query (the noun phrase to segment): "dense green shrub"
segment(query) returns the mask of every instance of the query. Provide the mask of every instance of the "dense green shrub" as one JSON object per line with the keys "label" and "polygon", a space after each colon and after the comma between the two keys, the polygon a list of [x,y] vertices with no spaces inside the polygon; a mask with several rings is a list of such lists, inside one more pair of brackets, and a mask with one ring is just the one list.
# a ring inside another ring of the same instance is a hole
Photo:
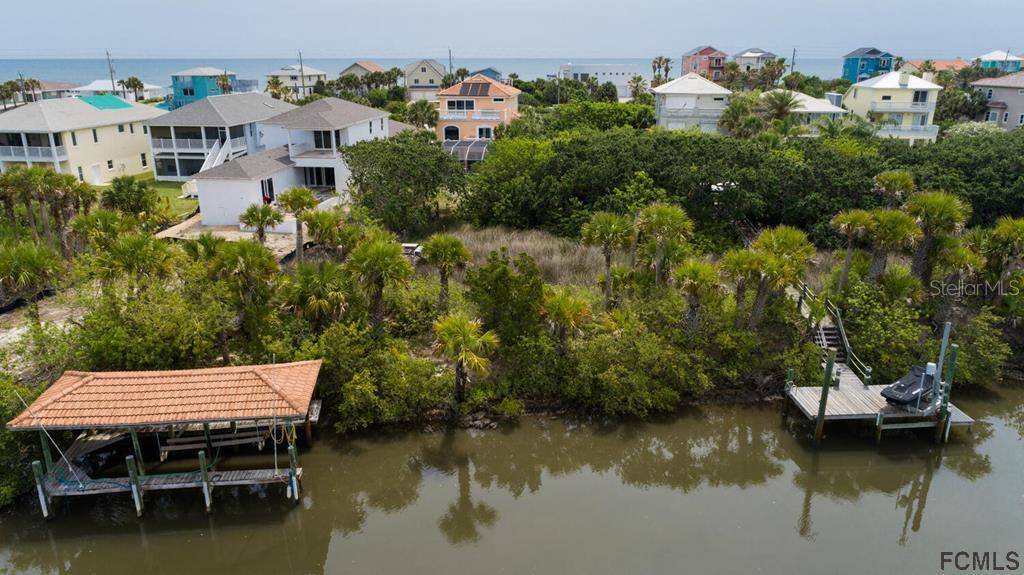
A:
{"label": "dense green shrub", "polygon": [[[38,439],[35,433],[14,433],[3,427],[0,431],[0,508],[10,504],[14,498],[29,486],[29,474],[27,466],[33,445],[38,445]],[[16,385],[7,374],[0,377],[0,419],[4,422],[12,420],[24,410],[25,406],[22,402],[31,403],[38,394],[27,388]]]}
{"label": "dense green shrub", "polygon": [[973,317],[965,325],[951,332],[951,342],[960,346],[954,378],[956,384],[991,386],[1002,381],[1003,365],[1011,355],[1011,349],[1004,339],[1001,326],[1001,319],[986,308]]}
{"label": "dense green shrub", "polygon": [[911,366],[919,364],[923,355],[920,345],[923,329],[919,323],[920,313],[903,299],[889,299],[885,293],[875,286],[862,282],[851,287],[844,312],[844,325],[851,345],[861,360],[872,367],[875,383],[889,383],[905,374]]}
{"label": "dense green shrub", "polygon": [[413,358],[403,346],[397,345],[391,348],[377,351],[365,359],[368,365],[354,374],[353,378],[341,384],[340,395],[335,412],[336,417],[335,428],[340,432],[362,429],[372,425],[406,423],[420,420],[432,410],[446,406],[449,401],[451,377],[444,374],[438,374],[433,363],[428,360]]}
{"label": "dense green shrub", "polygon": [[543,282],[539,271],[532,257],[524,253],[512,260],[506,250],[490,253],[486,264],[466,273],[467,299],[475,305],[485,328],[496,332],[503,346],[514,346],[520,338],[537,333],[540,326],[540,312],[543,300]]}

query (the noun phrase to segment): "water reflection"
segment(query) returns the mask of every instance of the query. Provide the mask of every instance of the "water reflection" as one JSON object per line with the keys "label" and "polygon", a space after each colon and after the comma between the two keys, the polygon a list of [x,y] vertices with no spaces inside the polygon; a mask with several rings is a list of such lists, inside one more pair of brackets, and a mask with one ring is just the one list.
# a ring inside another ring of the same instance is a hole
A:
{"label": "water reflection", "polygon": [[[919,436],[894,434],[879,447],[855,431],[831,436],[822,450],[811,449],[806,435],[783,427],[776,407],[709,407],[665,421],[596,426],[539,418],[526,419],[518,428],[482,432],[456,431],[434,434],[408,433],[344,439],[325,434],[313,449],[300,455],[305,474],[303,498],[299,510],[276,488],[217,489],[213,515],[205,514],[199,493],[170,493],[147,496],[146,516],[137,521],[129,498],[116,496],[68,500],[57,506],[58,517],[49,523],[40,519],[31,498],[0,522],[0,571],[68,573],[110,571],[111,561],[154,573],[212,569],[259,572],[323,572],[332,556],[332,546],[351,540],[383,553],[413,553],[412,548],[390,548],[383,541],[391,535],[383,525],[390,516],[414,523],[400,533],[406,537],[418,536],[428,523],[452,551],[493,543],[503,521],[516,521],[516,506],[542,491],[546,483],[575,482],[575,497],[596,497],[594,479],[616,482],[618,492],[603,486],[602,497],[616,497],[634,491],[666,503],[662,522],[669,526],[680,517],[669,515],[672,499],[690,494],[714,499],[716,491],[753,492],[779,501],[791,535],[812,541],[823,534],[814,521],[835,522],[836,506],[868,499],[874,505],[885,504],[896,513],[875,515],[878,526],[898,529],[898,545],[907,545],[926,523],[928,503],[938,477],[952,474],[960,483],[975,481],[993,472],[992,454],[977,449],[992,438],[992,425],[978,425],[972,435],[957,433],[950,445],[939,447]],[[975,412],[1024,432],[1024,414],[1018,402],[1024,392],[993,406],[984,402],[970,406]],[[774,528],[774,523],[730,509],[751,530]],[[567,499],[553,502],[571,508]],[[1020,449],[1004,443],[1002,449]]]}

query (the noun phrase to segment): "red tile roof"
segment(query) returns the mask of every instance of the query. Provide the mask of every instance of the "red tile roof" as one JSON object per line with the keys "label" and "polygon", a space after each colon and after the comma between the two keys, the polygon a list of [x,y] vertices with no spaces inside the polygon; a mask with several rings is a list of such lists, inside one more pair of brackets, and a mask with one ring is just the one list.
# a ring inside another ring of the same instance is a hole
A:
{"label": "red tile roof", "polygon": [[[960,58],[949,60],[932,60],[933,67],[937,71],[958,71],[968,67],[972,64]],[[927,60],[919,59],[912,60],[907,60],[907,63],[911,64],[920,71],[926,61]]]}
{"label": "red tile roof", "polygon": [[355,64],[360,66],[370,72],[382,72],[385,70],[380,65],[373,61],[369,60],[360,60],[355,62]]}
{"label": "red tile roof", "polygon": [[261,419],[305,419],[321,365],[321,359],[294,363],[166,371],[104,372],[66,372],[48,388],[22,413],[6,425],[11,430],[48,428],[87,429]]}
{"label": "red tile roof", "polygon": [[521,90],[507,84],[502,83],[481,74],[477,74],[464,81],[438,92],[438,96],[459,96],[463,84],[469,84],[483,82],[491,84],[492,88],[488,92],[487,96],[504,96],[508,97],[515,96],[521,93]]}

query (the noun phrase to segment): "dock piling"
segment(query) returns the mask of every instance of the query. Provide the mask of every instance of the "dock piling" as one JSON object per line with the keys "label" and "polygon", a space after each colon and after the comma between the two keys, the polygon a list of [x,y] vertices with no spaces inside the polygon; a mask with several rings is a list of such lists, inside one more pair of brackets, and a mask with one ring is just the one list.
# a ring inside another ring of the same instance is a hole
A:
{"label": "dock piling", "polygon": [[141,517],[144,509],[143,493],[138,469],[136,463],[135,457],[129,454],[126,458],[126,467],[129,474],[131,485],[131,491],[137,514],[137,517]]}
{"label": "dock piling", "polygon": [[42,469],[42,463],[38,460],[33,460],[32,465],[33,473],[35,477],[37,492],[43,516],[45,518],[49,518],[48,500],[48,496],[46,492],[44,477]]}
{"label": "dock piling", "polygon": [[53,459],[49,439],[45,430],[40,429],[39,434],[41,443],[41,447],[44,459],[46,472],[50,473],[54,470]]}
{"label": "dock piling", "polygon": [[145,477],[145,465],[136,430],[131,430],[130,433],[138,473],[140,477]]}
{"label": "dock piling", "polygon": [[297,462],[297,451],[295,445],[293,444],[288,446],[289,462],[289,478],[292,495],[297,503],[299,500],[299,487],[297,471],[298,467]]}
{"label": "dock piling", "polygon": [[827,357],[818,411],[814,436],[814,445],[819,446],[823,436],[825,418],[828,395],[833,379],[833,372],[836,354],[835,350],[829,349],[827,353]]}
{"label": "dock piling", "polygon": [[206,453],[201,449],[198,453],[201,475],[204,500],[207,512],[211,511],[211,506],[212,502],[211,497],[211,487],[209,481],[209,477],[206,462]]}

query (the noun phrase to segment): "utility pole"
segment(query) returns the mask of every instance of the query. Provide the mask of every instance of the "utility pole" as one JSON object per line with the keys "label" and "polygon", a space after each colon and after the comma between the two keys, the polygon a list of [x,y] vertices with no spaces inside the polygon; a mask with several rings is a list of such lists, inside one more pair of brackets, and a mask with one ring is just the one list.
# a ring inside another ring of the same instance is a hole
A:
{"label": "utility pole", "polygon": [[449,59],[449,68],[448,72],[452,74],[454,74],[454,73],[452,51],[449,47],[448,51]]}
{"label": "utility pole", "polygon": [[300,66],[300,79],[302,91],[302,97],[306,97],[306,89],[304,68],[303,59],[301,50],[299,50],[298,54]]}
{"label": "utility pole", "polygon": [[794,47],[792,51],[792,55],[790,65],[790,75],[792,75],[794,71],[796,55],[796,48]]}
{"label": "utility pole", "polygon": [[112,85],[112,92],[116,95],[117,89],[115,78],[115,74],[110,55],[109,50],[106,50],[106,54],[111,83]]}

